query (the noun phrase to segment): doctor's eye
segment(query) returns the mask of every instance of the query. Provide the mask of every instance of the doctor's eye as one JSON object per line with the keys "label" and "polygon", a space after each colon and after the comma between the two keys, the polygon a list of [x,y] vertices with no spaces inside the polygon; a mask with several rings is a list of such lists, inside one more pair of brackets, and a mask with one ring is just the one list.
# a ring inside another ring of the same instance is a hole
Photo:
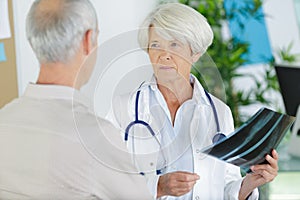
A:
{"label": "doctor's eye", "polygon": [[171,45],[172,47],[176,47],[180,45],[176,42],[172,42]]}
{"label": "doctor's eye", "polygon": [[159,44],[157,43],[150,43],[149,46],[149,48],[156,49],[160,48],[159,47]]}
{"label": "doctor's eye", "polygon": [[172,48],[177,48],[182,47],[182,43],[179,43],[181,42],[174,40],[176,41],[171,41],[170,46]]}

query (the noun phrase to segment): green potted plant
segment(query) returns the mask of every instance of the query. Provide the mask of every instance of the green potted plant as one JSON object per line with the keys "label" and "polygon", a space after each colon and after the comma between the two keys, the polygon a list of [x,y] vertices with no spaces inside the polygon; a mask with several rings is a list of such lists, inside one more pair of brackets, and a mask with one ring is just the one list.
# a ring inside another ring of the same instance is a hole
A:
{"label": "green potted plant", "polygon": [[[262,83],[257,76],[251,74],[239,73],[238,68],[248,62],[246,55],[249,51],[249,43],[239,41],[234,38],[224,38],[222,31],[222,26],[229,20],[234,18],[238,19],[237,15],[245,15],[259,21],[265,16],[258,12],[262,5],[262,0],[253,0],[253,4],[248,4],[241,8],[237,8],[233,11],[229,13],[224,9],[224,4],[223,0],[180,0],[179,2],[190,6],[205,16],[212,28],[214,33],[214,40],[207,52],[208,54],[213,60],[218,70],[222,77],[225,91],[225,98],[220,92],[213,78],[211,78],[202,73],[207,68],[211,68],[211,63],[206,61],[205,59],[197,63],[192,72],[209,91],[224,101],[230,108],[233,114],[235,126],[238,127],[251,116],[243,116],[240,112],[240,107],[259,103],[260,104],[269,105],[272,103],[270,98],[264,94],[268,92],[278,92],[279,88],[274,68],[275,59],[273,55],[264,66],[264,73],[260,75],[265,81]],[[251,90],[237,90],[234,86],[234,80],[241,77],[247,77],[251,78],[254,84]],[[291,45],[287,49],[283,49],[278,52],[278,57],[282,60],[290,62],[295,62],[296,56],[290,53]],[[244,25],[243,22],[237,22],[243,32]],[[280,111],[278,106],[276,109]]]}

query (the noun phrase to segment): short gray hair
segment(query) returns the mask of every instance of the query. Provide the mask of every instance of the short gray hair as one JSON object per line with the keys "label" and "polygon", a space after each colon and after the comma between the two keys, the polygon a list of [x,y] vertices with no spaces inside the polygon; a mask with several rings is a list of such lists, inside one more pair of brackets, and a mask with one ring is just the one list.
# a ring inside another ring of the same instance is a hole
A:
{"label": "short gray hair", "polygon": [[148,50],[149,34],[149,29],[151,26],[155,27],[158,34],[167,39],[176,39],[182,42],[187,43],[190,45],[193,54],[199,53],[203,55],[211,44],[213,39],[213,34],[212,30],[205,17],[198,12],[192,8],[183,4],[177,3],[166,3],[159,6],[146,17],[139,30],[138,37],[139,44],[142,49]]}
{"label": "short gray hair", "polygon": [[[96,42],[98,25],[96,12],[89,0],[60,0],[54,9],[41,8],[40,4],[43,0],[36,0],[33,4],[27,16],[26,23],[26,30],[27,38],[40,63],[46,63],[61,62],[65,63],[71,60],[75,55],[79,48],[84,35],[89,30],[93,30],[93,42]],[[50,2],[49,0],[44,0]]]}

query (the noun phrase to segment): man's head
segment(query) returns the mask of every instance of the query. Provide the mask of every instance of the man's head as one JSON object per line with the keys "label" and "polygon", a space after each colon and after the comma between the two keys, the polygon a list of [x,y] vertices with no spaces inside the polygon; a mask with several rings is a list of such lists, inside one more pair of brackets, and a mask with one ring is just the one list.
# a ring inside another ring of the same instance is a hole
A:
{"label": "man's head", "polygon": [[27,37],[40,63],[66,63],[73,59],[73,58],[79,49],[82,41],[87,31],[91,31],[92,35],[92,42],[96,43],[97,37],[97,28],[98,30],[96,12],[92,4],[87,0],[36,0],[33,4],[28,14],[26,21],[26,29]]}

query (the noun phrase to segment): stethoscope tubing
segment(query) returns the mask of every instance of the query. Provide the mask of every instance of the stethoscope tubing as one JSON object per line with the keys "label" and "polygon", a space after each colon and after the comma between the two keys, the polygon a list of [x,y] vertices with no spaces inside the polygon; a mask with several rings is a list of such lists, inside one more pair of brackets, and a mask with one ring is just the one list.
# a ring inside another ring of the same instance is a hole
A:
{"label": "stethoscope tubing", "polygon": [[[140,95],[141,91],[141,86],[145,83],[143,82],[136,93],[135,106],[135,120],[129,123],[126,128],[125,131],[124,141],[128,141],[129,133],[131,127],[137,124],[140,124],[146,127],[148,130],[158,143],[161,146],[159,141],[150,125],[146,122],[142,120],[140,120],[138,116],[139,100]],[[221,140],[227,137],[220,131],[220,127],[217,110],[216,111],[216,107],[209,93],[205,90],[204,89],[205,94],[207,97],[209,101],[212,108],[215,121],[216,125],[217,132],[214,136],[212,140],[213,143],[216,143]],[[157,175],[161,174],[162,172],[163,171],[159,169],[157,170],[156,171]],[[139,174],[144,175],[143,171]]]}

